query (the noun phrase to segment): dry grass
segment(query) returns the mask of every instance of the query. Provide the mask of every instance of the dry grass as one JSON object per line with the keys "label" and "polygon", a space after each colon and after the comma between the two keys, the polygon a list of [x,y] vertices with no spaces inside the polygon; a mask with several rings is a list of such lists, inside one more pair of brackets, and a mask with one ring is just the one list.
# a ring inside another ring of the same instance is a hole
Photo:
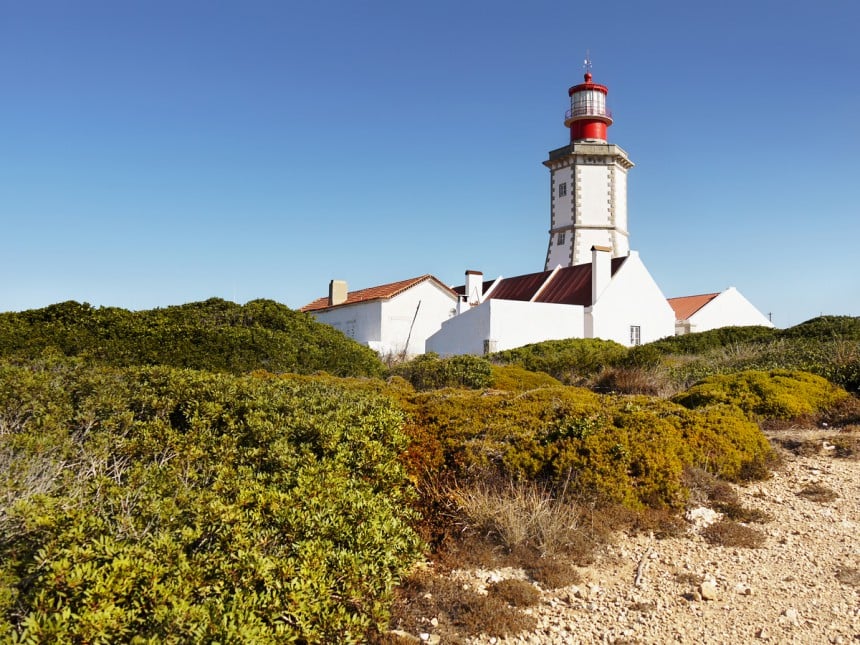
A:
{"label": "dry grass", "polygon": [[525,546],[537,548],[543,556],[562,553],[581,540],[579,524],[582,510],[576,505],[563,499],[564,493],[555,496],[546,488],[533,483],[511,481],[501,484],[495,484],[478,481],[470,484],[453,487],[449,494],[457,508],[466,518],[473,528],[497,538],[502,545],[510,551]]}
{"label": "dry grass", "polygon": [[701,534],[708,543],[717,546],[731,547],[758,548],[765,544],[765,535],[760,531],[731,520],[722,520],[702,529]]}
{"label": "dry grass", "polygon": [[814,502],[821,503],[828,503],[838,498],[838,494],[828,487],[818,484],[809,484],[796,494],[797,495]]}
{"label": "dry grass", "polygon": [[835,449],[835,456],[848,459],[860,459],[860,432],[852,432],[850,433],[844,432],[833,438],[832,443]]}
{"label": "dry grass", "polygon": [[591,387],[598,392],[609,392],[622,394],[645,395],[667,398],[680,391],[677,383],[673,381],[667,369],[660,366],[654,367],[614,367],[606,368],[599,373]]}

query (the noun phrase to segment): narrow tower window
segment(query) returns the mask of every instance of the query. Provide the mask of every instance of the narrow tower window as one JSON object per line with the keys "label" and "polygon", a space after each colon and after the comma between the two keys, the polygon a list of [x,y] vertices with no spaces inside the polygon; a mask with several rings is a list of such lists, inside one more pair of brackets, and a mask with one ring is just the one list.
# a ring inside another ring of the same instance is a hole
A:
{"label": "narrow tower window", "polygon": [[630,326],[630,346],[637,346],[641,344],[641,326]]}
{"label": "narrow tower window", "polygon": [[557,241],[557,245],[564,245],[565,241],[565,233],[566,232],[562,231],[558,233]]}
{"label": "narrow tower window", "polygon": [[567,184],[568,183],[564,182],[560,184],[559,183],[558,193],[559,197],[562,197],[567,195]]}

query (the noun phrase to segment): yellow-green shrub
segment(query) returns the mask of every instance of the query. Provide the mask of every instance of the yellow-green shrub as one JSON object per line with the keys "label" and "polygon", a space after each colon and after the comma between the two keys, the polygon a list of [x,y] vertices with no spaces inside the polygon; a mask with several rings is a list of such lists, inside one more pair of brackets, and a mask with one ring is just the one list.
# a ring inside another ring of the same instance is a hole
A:
{"label": "yellow-green shrub", "polygon": [[516,365],[491,365],[491,387],[502,390],[519,391],[524,391],[542,387],[560,385],[559,381],[546,373],[531,371]]}
{"label": "yellow-green shrub", "polygon": [[772,370],[768,371],[750,370],[731,374],[717,375],[706,378],[684,392],[673,397],[673,401],[692,409],[715,405],[726,405],[735,406],[753,419],[790,419],[816,413],[829,407],[848,396],[847,392],[823,378],[809,373],[795,370]]}
{"label": "yellow-green shrub", "polygon": [[730,479],[762,472],[752,467],[765,461],[771,450],[757,425],[731,409],[690,410],[670,402],[644,397],[612,397],[573,387],[549,387],[523,393],[447,390],[410,396],[412,422],[407,428],[413,439],[409,452],[413,475],[422,477],[421,465],[426,464],[438,473],[441,469],[458,477],[496,473],[514,479],[563,482],[570,479],[577,490],[609,502],[622,503],[632,508],[679,506],[687,495],[682,483],[683,467],[693,464]]}

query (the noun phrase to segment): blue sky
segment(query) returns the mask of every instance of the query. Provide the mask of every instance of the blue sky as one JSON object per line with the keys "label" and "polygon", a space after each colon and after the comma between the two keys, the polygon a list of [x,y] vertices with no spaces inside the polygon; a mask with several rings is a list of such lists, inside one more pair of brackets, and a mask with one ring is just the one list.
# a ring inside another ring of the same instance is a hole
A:
{"label": "blue sky", "polygon": [[0,1],[0,311],[24,310],[71,299],[98,305],[143,309],[219,297],[239,302],[268,297],[296,308],[325,293],[330,278],[346,279],[353,289],[430,273],[450,284],[460,284],[466,268],[506,277],[543,269],[549,223],[547,152],[568,142],[563,120],[569,86],[580,82],[585,51],[590,51],[595,81],[606,84],[615,121],[608,134],[636,163],[629,176],[630,241],[668,297],[704,293],[735,286],[779,326],[789,326],[823,313],[860,315],[860,159],[860,48],[856,35],[860,2],[793,3],[772,1],[582,3],[442,0],[429,3],[382,1]]}

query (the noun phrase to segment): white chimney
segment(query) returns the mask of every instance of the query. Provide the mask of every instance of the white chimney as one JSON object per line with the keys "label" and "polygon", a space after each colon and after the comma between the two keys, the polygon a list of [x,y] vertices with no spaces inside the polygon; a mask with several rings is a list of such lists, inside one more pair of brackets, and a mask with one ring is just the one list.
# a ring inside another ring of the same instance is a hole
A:
{"label": "white chimney", "polygon": [[481,304],[483,297],[483,273],[478,271],[468,270],[465,273],[465,290],[466,302],[469,304]]}
{"label": "white chimney", "polygon": [[602,246],[592,246],[592,290],[591,305],[594,305],[611,280],[611,248]]}
{"label": "white chimney", "polygon": [[330,280],[329,291],[328,306],[335,306],[343,303],[347,300],[348,294],[347,282],[342,280]]}

